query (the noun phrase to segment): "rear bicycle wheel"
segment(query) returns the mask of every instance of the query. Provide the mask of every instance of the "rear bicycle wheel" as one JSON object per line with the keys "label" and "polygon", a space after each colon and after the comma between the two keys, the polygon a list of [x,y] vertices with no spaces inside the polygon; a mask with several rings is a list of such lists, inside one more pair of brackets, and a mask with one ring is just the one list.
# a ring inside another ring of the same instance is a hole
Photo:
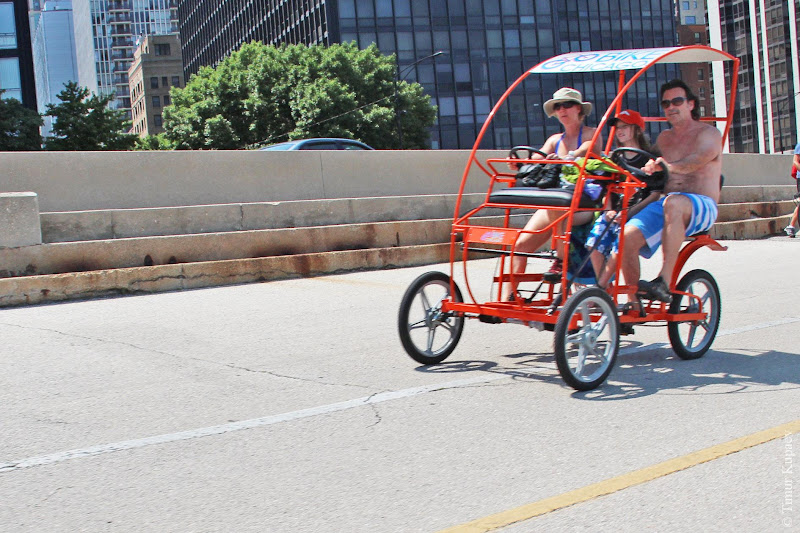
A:
{"label": "rear bicycle wheel", "polygon": [[669,339],[673,349],[680,358],[688,360],[700,358],[706,353],[711,346],[719,328],[721,305],[720,292],[716,282],[711,274],[704,270],[698,269],[688,272],[678,283],[675,290],[695,295],[700,299],[699,303],[695,298],[678,294],[674,295],[669,310],[673,314],[706,312],[707,316],[704,320],[681,322],[670,322],[667,326]]}
{"label": "rear bicycle wheel", "polygon": [[453,313],[446,313],[441,310],[442,302],[447,299],[457,302],[464,301],[459,288],[454,285],[455,294],[451,295],[450,286],[450,277],[443,273],[434,271],[423,274],[413,281],[406,291],[401,301],[398,316],[398,329],[402,345],[410,357],[421,364],[428,365],[440,363],[450,355],[459,341],[463,330],[464,318]]}

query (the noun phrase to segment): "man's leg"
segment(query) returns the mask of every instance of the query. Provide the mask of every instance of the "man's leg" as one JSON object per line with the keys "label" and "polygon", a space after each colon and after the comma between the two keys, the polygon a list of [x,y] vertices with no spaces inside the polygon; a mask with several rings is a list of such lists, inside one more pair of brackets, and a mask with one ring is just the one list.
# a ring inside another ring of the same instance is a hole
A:
{"label": "man's leg", "polygon": [[670,195],[664,201],[664,227],[662,236],[663,256],[663,263],[660,276],[668,286],[669,285],[681,246],[686,237],[685,232],[691,220],[693,211],[691,199],[683,195]]}

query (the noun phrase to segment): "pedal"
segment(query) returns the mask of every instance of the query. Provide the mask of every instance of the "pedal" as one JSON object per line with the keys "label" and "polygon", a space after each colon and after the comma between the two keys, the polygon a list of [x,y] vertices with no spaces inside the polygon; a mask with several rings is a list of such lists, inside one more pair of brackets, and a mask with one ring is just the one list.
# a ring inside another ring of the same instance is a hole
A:
{"label": "pedal", "polygon": [[503,322],[503,320],[499,317],[491,315],[486,315],[482,314],[478,316],[479,321],[482,322],[492,324],[498,324]]}

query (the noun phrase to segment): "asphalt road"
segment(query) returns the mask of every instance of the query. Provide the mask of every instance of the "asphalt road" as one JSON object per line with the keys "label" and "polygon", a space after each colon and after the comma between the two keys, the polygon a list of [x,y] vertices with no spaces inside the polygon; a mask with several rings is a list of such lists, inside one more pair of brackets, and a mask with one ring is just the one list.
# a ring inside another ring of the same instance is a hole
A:
{"label": "asphalt road", "polygon": [[[503,531],[800,531],[800,466],[793,465],[800,448],[800,360],[797,268],[800,263],[800,239],[778,237],[759,241],[730,241],[728,252],[700,251],[691,264],[714,273],[722,291],[722,324],[712,350],[699,361],[681,361],[671,352],[664,327],[637,327],[636,335],[624,338],[623,352],[607,383],[595,391],[577,394],[560,380],[552,356],[552,334],[513,325],[491,325],[468,320],[459,347],[443,365],[422,368],[404,354],[396,333],[397,308],[404,289],[418,274],[444,265],[0,310],[0,422],[0,531],[148,531],[433,532],[501,514]],[[570,499],[578,488],[599,487],[602,494]],[[474,263],[477,273],[491,274],[494,260]],[[732,445],[711,458],[697,454],[733,441]],[[766,431],[764,442],[736,440]],[[627,485],[608,481],[626,475]],[[664,466],[678,458],[681,468]]]}

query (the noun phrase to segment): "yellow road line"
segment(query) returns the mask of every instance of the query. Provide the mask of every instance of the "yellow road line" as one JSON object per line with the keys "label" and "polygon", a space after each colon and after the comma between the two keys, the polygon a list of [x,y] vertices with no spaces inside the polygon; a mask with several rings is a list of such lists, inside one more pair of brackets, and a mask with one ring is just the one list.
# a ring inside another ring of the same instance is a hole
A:
{"label": "yellow road line", "polygon": [[490,531],[552,512],[564,508],[610,494],[707,462],[795,433],[800,432],[800,419],[791,422],[701,450],[670,460],[549,498],[528,504],[443,530],[441,533],[469,533]]}

